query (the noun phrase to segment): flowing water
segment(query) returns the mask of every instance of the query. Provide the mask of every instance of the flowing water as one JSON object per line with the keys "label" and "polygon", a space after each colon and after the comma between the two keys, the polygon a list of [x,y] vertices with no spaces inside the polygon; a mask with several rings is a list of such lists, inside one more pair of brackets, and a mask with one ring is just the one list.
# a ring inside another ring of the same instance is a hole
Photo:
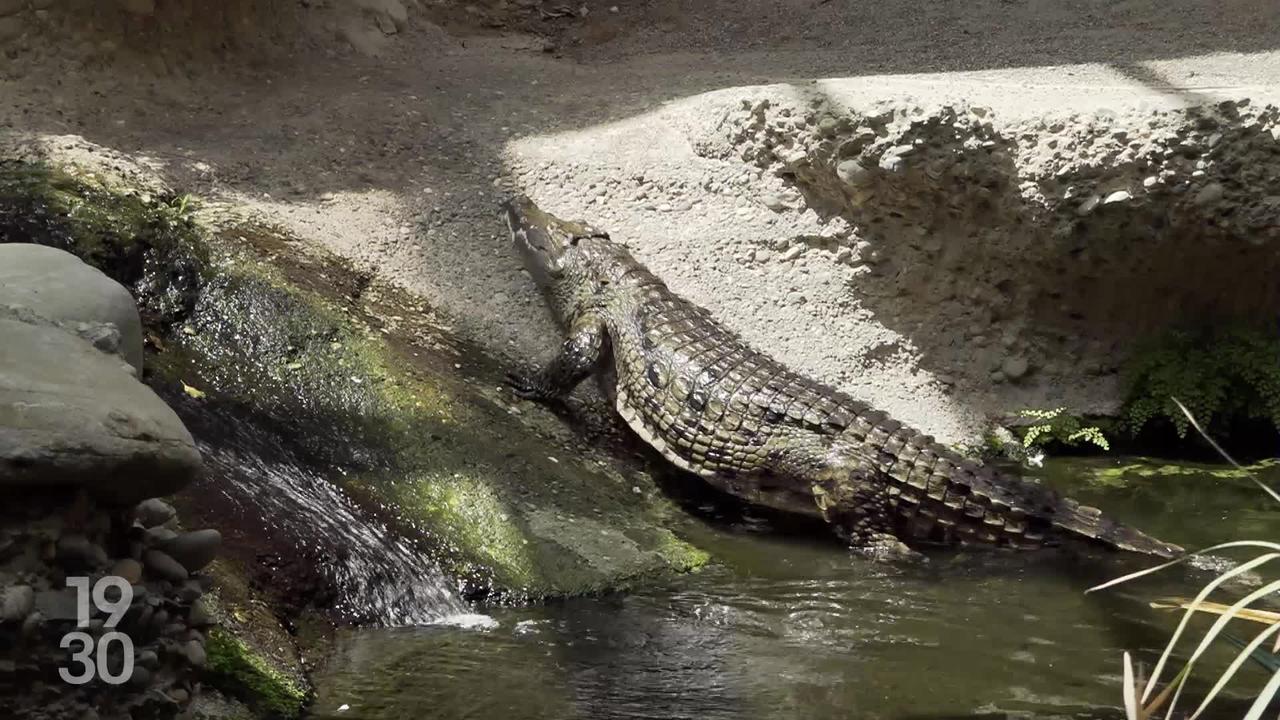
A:
{"label": "flowing water", "polygon": [[[353,630],[340,636],[328,667],[318,674],[313,717],[338,719],[461,718],[575,719],[888,718],[1027,717],[1120,718],[1120,653],[1129,649],[1150,663],[1157,657],[1177,618],[1148,608],[1151,597],[1192,594],[1211,574],[1206,568],[1177,571],[1115,591],[1084,595],[1085,587],[1140,566],[1113,554],[935,553],[924,566],[884,566],[852,558],[834,542],[786,536],[750,516],[701,522],[689,538],[712,552],[716,561],[703,571],[629,594],[491,611],[497,625],[482,631],[434,627]],[[1096,472],[1118,460],[1046,468],[1045,475],[1077,496],[1172,541],[1198,547],[1227,538],[1276,538],[1280,522],[1269,499],[1243,478],[1151,464],[1123,476]],[[1249,666],[1240,679],[1244,690],[1260,688],[1265,675]],[[1237,707],[1220,711],[1218,717],[1241,717]]]}
{"label": "flowing water", "polygon": [[186,420],[193,425],[209,476],[194,489],[204,506],[217,505],[219,515],[270,539],[280,554],[305,554],[314,560],[333,597],[330,609],[348,620],[387,626],[445,624],[484,625],[487,618],[473,614],[448,578],[441,574],[432,555],[390,529],[343,492],[332,469],[322,473],[282,442],[277,434],[234,416],[210,411]]}

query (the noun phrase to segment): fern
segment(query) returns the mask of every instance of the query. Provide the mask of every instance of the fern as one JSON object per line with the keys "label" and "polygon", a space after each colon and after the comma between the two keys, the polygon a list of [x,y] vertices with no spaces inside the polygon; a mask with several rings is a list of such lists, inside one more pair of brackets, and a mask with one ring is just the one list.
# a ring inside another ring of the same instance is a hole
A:
{"label": "fern", "polygon": [[1280,431],[1280,337],[1275,333],[1238,325],[1193,332],[1183,330],[1168,333],[1149,344],[1133,356],[1126,369],[1127,397],[1122,413],[1123,426],[1135,436],[1154,421],[1169,421],[1179,437],[1185,437],[1190,424],[1170,398],[1179,397],[1193,415],[1222,435],[1233,422],[1245,419],[1268,421]]}
{"label": "fern", "polygon": [[1024,431],[1022,441],[1024,448],[1030,449],[1035,446],[1043,446],[1055,441],[1064,445],[1075,446],[1083,442],[1095,445],[1103,450],[1110,450],[1109,442],[1100,428],[1093,426],[1083,426],[1079,417],[1065,413],[1065,408],[1060,407],[1050,410],[1025,409],[1018,412],[1018,416],[1037,421],[1037,423],[1027,427]]}

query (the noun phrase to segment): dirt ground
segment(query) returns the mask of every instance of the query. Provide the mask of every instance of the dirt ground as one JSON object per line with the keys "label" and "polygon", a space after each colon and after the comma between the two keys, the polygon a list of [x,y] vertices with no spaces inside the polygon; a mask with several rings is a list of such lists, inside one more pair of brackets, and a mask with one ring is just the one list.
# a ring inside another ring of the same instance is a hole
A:
{"label": "dirt ground", "polygon": [[1108,117],[1245,97],[1262,104],[1280,98],[1280,7],[1274,0],[977,0],[961,3],[938,0],[697,0],[435,3],[364,0],[354,3],[231,3],[211,21],[191,1],[121,2],[133,12],[83,3],[1,2],[21,9],[0,20],[0,131],[58,154],[116,152],[151,165],[173,188],[247,204],[295,231],[428,298],[466,334],[514,361],[545,357],[558,341],[554,327],[510,247],[495,209],[500,195],[522,189],[552,211],[586,217],[624,241],[668,283],[777,356],[949,441],[973,438],[987,413],[1057,403],[1095,410],[1114,400],[1115,376],[1069,359],[1052,372],[1007,372],[1009,356],[968,363],[970,333],[931,343],[927,301],[909,296],[877,305],[858,295],[863,271],[829,253],[790,253],[802,238],[855,246],[858,230],[812,208],[784,179],[737,155],[718,132],[743,101],[865,109],[885,101],[926,108],[951,103],[981,106],[1004,128],[1044,117]]}

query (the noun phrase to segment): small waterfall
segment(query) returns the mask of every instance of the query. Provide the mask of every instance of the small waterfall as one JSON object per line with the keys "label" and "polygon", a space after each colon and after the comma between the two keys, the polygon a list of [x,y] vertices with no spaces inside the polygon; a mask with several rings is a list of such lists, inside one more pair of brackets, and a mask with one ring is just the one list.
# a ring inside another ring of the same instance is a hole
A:
{"label": "small waterfall", "polygon": [[302,461],[273,432],[215,413],[202,413],[200,418],[187,418],[210,472],[194,491],[206,496],[201,500],[244,527],[248,534],[266,538],[280,553],[318,559],[318,570],[337,593],[332,609],[353,621],[391,626],[445,623],[483,626],[487,617],[473,615],[452,584],[429,555],[370,514],[320,471]]}

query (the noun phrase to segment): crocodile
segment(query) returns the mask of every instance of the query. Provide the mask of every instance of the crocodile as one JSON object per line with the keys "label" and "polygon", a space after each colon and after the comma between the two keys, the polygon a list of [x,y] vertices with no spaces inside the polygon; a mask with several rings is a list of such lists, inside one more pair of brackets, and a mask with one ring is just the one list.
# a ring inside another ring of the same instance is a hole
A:
{"label": "crocodile", "polygon": [[677,295],[606,232],[587,223],[556,218],[520,194],[502,204],[513,243],[565,333],[559,352],[540,369],[508,372],[507,381],[519,397],[547,403],[560,402],[582,382],[594,374],[616,412],[637,435],[675,465],[752,504],[823,519],[852,548],[876,559],[918,557],[924,546],[987,545],[1026,550],[1074,542],[1163,557],[1177,556],[1183,549],[1144,534],[1037,483],[979,463],[846,394],[794,371],[750,345],[698,306]]}

